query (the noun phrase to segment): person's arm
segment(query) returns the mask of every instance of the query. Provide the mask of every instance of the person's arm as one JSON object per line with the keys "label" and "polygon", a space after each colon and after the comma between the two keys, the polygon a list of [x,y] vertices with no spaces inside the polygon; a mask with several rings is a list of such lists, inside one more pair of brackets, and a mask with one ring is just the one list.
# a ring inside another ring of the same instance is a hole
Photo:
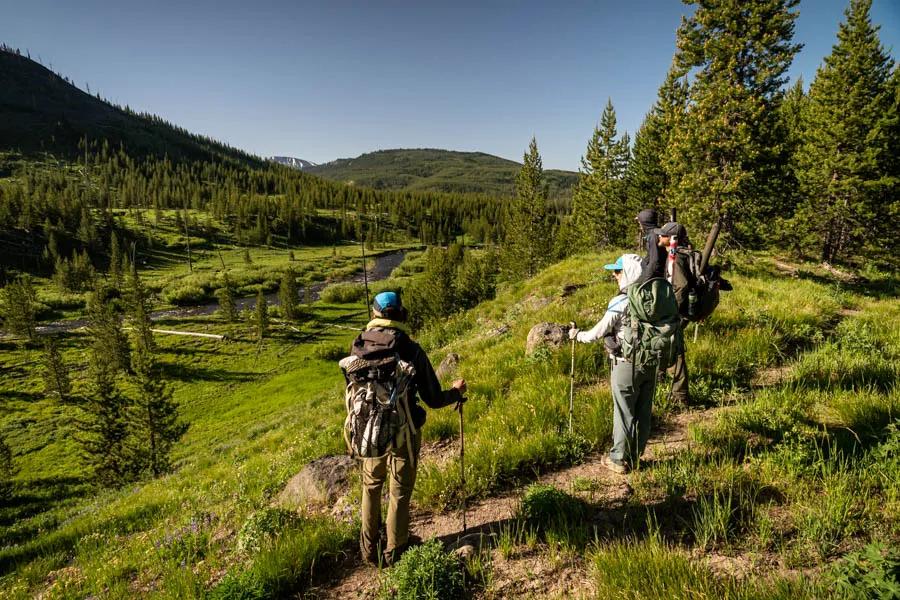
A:
{"label": "person's arm", "polygon": [[591,343],[603,338],[610,334],[614,329],[624,310],[627,300],[625,296],[621,295],[614,298],[610,303],[602,319],[591,329],[587,331],[579,331],[576,337],[577,341],[583,343]]}
{"label": "person's arm", "polygon": [[457,387],[452,387],[447,390],[442,390],[438,379],[431,363],[424,351],[415,343],[413,365],[416,371],[414,379],[419,397],[433,410],[461,402],[463,395]]}

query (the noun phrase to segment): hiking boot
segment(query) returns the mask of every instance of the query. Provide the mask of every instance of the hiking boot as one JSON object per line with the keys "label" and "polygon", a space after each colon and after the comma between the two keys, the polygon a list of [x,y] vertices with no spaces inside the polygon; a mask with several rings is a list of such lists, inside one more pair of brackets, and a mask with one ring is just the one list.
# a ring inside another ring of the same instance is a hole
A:
{"label": "hiking boot", "polygon": [[628,464],[624,462],[616,460],[607,455],[604,455],[600,462],[603,467],[615,473],[623,475],[627,474],[631,470]]}
{"label": "hiking boot", "polygon": [[383,565],[387,567],[393,566],[401,557],[406,551],[413,547],[421,545],[424,541],[418,536],[410,535],[406,543],[390,551],[385,551],[383,554]]}

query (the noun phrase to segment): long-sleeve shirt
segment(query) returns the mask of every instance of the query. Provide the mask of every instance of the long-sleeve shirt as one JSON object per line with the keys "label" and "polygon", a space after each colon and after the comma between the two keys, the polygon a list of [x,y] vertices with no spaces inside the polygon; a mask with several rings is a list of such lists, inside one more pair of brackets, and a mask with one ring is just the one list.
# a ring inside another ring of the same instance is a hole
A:
{"label": "long-sleeve shirt", "polygon": [[591,343],[602,339],[611,356],[615,357],[615,349],[621,346],[622,327],[628,303],[627,297],[623,292],[611,299],[601,320],[590,330],[578,332],[576,338],[579,343]]}

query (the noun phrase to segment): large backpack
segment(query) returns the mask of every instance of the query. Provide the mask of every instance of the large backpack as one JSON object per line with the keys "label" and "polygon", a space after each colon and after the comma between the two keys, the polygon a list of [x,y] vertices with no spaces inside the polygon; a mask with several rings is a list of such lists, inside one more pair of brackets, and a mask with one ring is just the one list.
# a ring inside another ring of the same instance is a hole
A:
{"label": "large backpack", "polygon": [[[410,385],[415,373],[414,366],[395,355],[371,359],[349,356],[338,362],[347,382],[345,397],[347,415],[344,425],[344,436],[351,456],[355,458],[381,458],[395,447],[400,447],[416,433],[409,407]],[[412,461],[412,443],[407,443]]]}
{"label": "large backpack", "polygon": [[690,297],[687,314],[683,316],[692,322],[702,321],[710,316],[718,305],[720,300],[720,290],[730,290],[731,286],[726,280],[722,279],[719,267],[708,267],[701,273],[702,255],[700,251],[684,248],[679,248],[678,253],[684,260],[687,267]]}
{"label": "large backpack", "polygon": [[671,283],[662,278],[652,278],[646,281],[633,284],[627,288],[628,307],[623,326],[623,355],[637,368],[642,369],[651,365],[659,369],[666,369],[672,366],[684,347],[680,316]]}

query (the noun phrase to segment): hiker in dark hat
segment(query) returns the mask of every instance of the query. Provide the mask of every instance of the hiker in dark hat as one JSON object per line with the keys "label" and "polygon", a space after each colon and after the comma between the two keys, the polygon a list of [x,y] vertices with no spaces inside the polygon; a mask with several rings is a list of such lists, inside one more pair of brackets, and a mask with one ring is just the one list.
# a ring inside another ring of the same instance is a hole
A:
{"label": "hiker in dark hat", "polygon": [[[691,250],[686,229],[682,224],[675,222],[668,222],[656,231],[660,252],[668,258],[665,263],[664,276],[672,285],[679,312],[682,318],[682,328],[687,328],[690,307],[689,295],[690,289],[696,285],[688,263],[691,255],[683,250]],[[690,402],[687,365],[683,349],[678,355],[674,365],[668,370],[672,377],[671,398],[676,402],[686,407]]]}
{"label": "hiker in dark hat", "polygon": [[665,252],[660,250],[658,231],[658,217],[656,209],[644,209],[638,213],[637,218],[641,231],[642,249],[646,251],[646,255],[641,259],[642,271],[640,281],[645,281],[654,277],[664,277],[666,256]]}
{"label": "hiker in dark hat", "polygon": [[[340,362],[348,381],[348,389],[354,385],[350,382],[354,373],[348,373],[354,361],[365,365],[364,370],[368,372],[396,358],[412,376],[403,389],[403,410],[398,412],[404,422],[383,456],[361,458],[363,491],[360,545],[363,558],[369,563],[391,565],[409,545],[409,522],[410,502],[416,477],[421,439],[421,429],[426,419],[426,412],[418,403],[419,398],[432,410],[465,402],[466,381],[456,380],[450,389],[442,390],[431,363],[422,348],[410,337],[406,326],[407,312],[397,293],[388,291],[375,296],[373,304],[374,317],[352,344],[351,356]],[[379,554],[382,490],[386,480],[390,484],[387,520],[387,543],[383,552]],[[370,395],[373,386],[369,383]]]}

